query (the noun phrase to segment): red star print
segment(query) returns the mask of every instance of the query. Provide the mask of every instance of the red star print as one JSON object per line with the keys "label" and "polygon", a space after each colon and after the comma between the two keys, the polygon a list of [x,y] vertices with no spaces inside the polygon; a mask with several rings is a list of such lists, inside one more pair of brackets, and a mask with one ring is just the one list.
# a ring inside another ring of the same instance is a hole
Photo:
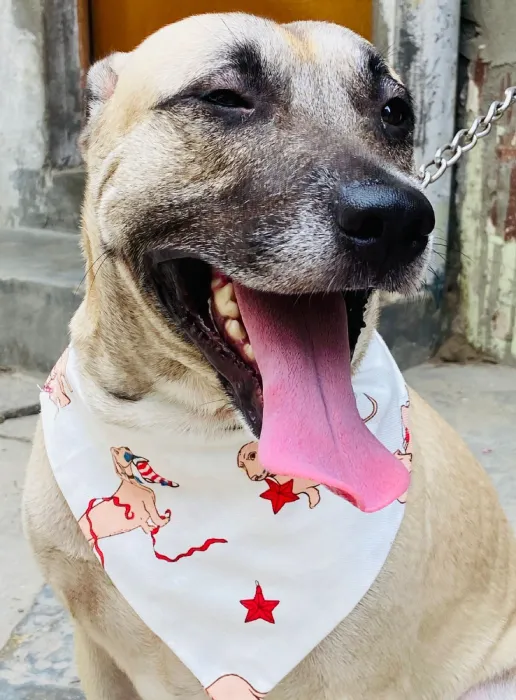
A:
{"label": "red star print", "polygon": [[270,500],[272,505],[273,513],[276,514],[281,510],[286,503],[299,500],[299,496],[293,493],[293,478],[283,484],[278,484],[274,479],[266,478],[269,489],[261,494],[260,497],[266,500]]}
{"label": "red star print", "polygon": [[252,622],[261,619],[271,624],[275,624],[275,621],[272,612],[280,602],[279,600],[266,600],[263,595],[262,589],[258,582],[256,582],[256,590],[254,598],[241,600],[240,602],[248,611],[245,619],[245,623]]}

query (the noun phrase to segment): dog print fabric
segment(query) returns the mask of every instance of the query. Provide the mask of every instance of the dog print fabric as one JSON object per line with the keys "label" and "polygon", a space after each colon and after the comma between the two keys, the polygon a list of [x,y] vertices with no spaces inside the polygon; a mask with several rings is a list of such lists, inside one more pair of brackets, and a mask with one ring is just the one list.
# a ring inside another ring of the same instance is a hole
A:
{"label": "dog print fabric", "polygon": [[[318,482],[269,473],[258,461],[258,442],[249,434],[234,435],[210,441],[200,435],[165,434],[105,424],[94,416],[85,402],[72,347],[61,356],[41,392],[43,428],[48,455],[55,477],[90,547],[113,582],[143,620],[196,675],[213,700],[250,700],[262,698],[352,611],[371,586],[386,560],[403,518],[406,495],[378,512],[365,514]],[[411,472],[412,466],[408,394],[400,372],[381,338],[376,335],[353,381],[358,410],[370,430]],[[313,612],[308,618],[302,612],[308,608]]]}

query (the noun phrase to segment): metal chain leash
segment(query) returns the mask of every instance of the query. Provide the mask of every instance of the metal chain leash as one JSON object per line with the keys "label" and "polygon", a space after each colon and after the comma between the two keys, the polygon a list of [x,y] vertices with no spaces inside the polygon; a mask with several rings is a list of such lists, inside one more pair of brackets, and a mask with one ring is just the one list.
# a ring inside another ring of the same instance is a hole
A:
{"label": "metal chain leash", "polygon": [[489,134],[492,128],[492,123],[500,119],[503,115],[516,101],[516,85],[505,90],[503,102],[497,101],[492,102],[486,115],[477,117],[469,129],[463,128],[456,133],[452,141],[446,144],[437,150],[432,160],[421,166],[418,175],[421,180],[423,189],[435,182],[468,151],[475,147],[479,139],[483,138]]}

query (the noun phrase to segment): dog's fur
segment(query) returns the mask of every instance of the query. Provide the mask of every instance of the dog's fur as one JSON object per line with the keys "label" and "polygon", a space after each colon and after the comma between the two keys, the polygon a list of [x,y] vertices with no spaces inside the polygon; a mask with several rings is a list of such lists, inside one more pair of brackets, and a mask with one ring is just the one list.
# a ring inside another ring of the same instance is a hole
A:
{"label": "dog's fur", "polygon": [[[83,244],[87,265],[86,296],[70,327],[90,407],[103,417],[123,423],[214,434],[240,429],[240,420],[203,355],[176,330],[160,311],[144,281],[143,258],[147,250],[172,243],[198,254],[246,285],[277,292],[301,293],[363,286],[365,272],[336,247],[328,208],[332,189],[337,180],[390,177],[411,183],[412,143],[408,133],[389,140],[375,124],[379,85],[387,81],[390,94],[406,94],[370,45],[347,30],[324,23],[300,23],[284,26],[242,15],[210,15],[189,19],[159,31],[130,54],[117,54],[92,67],[88,81],[88,120],[82,140],[88,175],[83,221]],[[318,700],[508,698],[516,695],[511,669],[516,666],[516,564],[514,539],[490,481],[455,432],[412,391],[413,478],[402,527],[380,576],[354,611],[270,694],[271,700]],[[55,483],[38,426],[23,499],[26,531],[46,578],[68,608],[74,620],[79,671],[88,700],[199,700],[206,695],[197,680],[142,622],[108,580]],[[235,126],[196,100],[199,90],[242,86],[256,100],[252,121]],[[405,290],[415,286],[425,263],[423,255],[383,286]],[[371,301],[353,365],[359,364],[376,320],[376,302]]]}

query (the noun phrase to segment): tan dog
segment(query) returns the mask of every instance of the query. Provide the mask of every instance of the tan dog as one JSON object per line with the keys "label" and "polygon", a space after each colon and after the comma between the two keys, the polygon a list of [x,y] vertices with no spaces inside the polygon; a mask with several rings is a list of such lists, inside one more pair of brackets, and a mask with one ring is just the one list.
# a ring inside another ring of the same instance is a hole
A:
{"label": "tan dog", "polygon": [[[213,268],[253,289],[298,296],[346,290],[349,339],[355,369],[360,362],[376,320],[376,304],[368,289],[415,290],[425,266],[433,218],[411,175],[413,117],[407,92],[368,43],[343,28],[319,22],[284,25],[242,15],[209,15],[189,19],[159,31],[130,54],[116,54],[92,67],[88,81],[88,121],[82,141],[89,176],[84,209],[83,243],[88,273],[86,297],[72,324],[72,338],[91,411],[119,424],[174,428],[212,436],[239,429],[244,420],[259,436],[261,422],[260,381],[231,287],[213,297],[215,324],[209,309]],[[415,393],[411,394],[412,481],[403,522],[387,562],[371,589],[350,615],[270,695],[271,700],[452,700],[460,698],[516,698],[516,564],[514,539],[490,481],[456,434]],[[206,696],[198,681],[143,623],[109,581],[55,483],[39,428],[29,468],[24,504],[26,530],[44,574],[74,618],[79,673],[88,700],[200,700]],[[242,700],[260,695],[236,677],[224,678],[218,698]],[[357,342],[365,311],[367,326]]]}

